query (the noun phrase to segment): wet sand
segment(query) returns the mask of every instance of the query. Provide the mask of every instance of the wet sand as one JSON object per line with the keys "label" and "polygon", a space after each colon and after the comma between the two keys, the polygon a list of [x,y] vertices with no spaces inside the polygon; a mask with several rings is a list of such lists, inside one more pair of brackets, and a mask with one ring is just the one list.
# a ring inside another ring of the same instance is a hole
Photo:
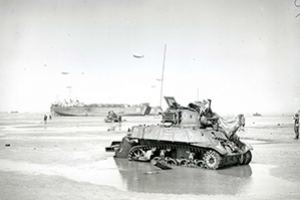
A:
{"label": "wet sand", "polygon": [[[178,167],[164,171],[154,167],[147,163],[129,162],[125,159],[113,159],[113,153],[105,152],[104,148],[109,145],[111,141],[121,139],[126,133],[127,128],[135,124],[154,124],[159,123],[160,118],[154,117],[128,117],[126,122],[121,125],[104,124],[103,118],[91,117],[84,118],[56,117],[44,125],[39,115],[31,115],[27,116],[17,115],[8,117],[3,115],[0,122],[0,189],[1,199],[151,199],[278,199],[300,199],[299,183],[300,179],[300,142],[293,140],[293,131],[292,122],[287,118],[250,118],[245,131],[239,135],[254,146],[253,159],[249,166],[238,166],[214,171],[210,170]],[[7,148],[5,144],[11,144]]]}

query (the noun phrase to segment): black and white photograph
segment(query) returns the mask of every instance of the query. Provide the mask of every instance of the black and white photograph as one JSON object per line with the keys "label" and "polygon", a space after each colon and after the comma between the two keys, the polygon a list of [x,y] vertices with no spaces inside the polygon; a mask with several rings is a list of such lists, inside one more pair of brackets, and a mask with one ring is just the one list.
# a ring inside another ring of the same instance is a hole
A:
{"label": "black and white photograph", "polygon": [[221,200],[300,200],[300,147],[299,132],[300,98],[300,0],[102,0],[0,0],[0,200]]}

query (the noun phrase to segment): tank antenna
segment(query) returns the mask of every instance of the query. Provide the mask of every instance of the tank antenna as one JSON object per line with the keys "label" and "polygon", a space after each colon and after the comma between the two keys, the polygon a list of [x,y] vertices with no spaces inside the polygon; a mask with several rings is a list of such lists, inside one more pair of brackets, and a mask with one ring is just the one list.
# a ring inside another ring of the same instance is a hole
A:
{"label": "tank antenna", "polygon": [[160,96],[160,107],[162,107],[163,91],[164,76],[165,66],[166,54],[167,48],[167,44],[165,44],[164,47],[163,61],[162,66],[162,70],[161,81],[160,79],[161,83]]}

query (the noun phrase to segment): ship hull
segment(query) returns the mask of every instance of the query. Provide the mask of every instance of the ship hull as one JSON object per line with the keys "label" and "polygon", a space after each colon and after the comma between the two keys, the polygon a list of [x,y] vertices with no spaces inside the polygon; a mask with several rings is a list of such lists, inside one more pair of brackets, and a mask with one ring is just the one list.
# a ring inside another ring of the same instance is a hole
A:
{"label": "ship hull", "polygon": [[68,106],[56,105],[52,105],[51,108],[51,112],[53,115],[64,116],[105,116],[107,115],[109,111],[113,111],[119,115],[124,116],[139,116],[148,115],[150,112],[151,108],[149,105],[125,106],[117,107],[119,106],[96,106],[92,105],[92,106],[88,105],[80,106]]}

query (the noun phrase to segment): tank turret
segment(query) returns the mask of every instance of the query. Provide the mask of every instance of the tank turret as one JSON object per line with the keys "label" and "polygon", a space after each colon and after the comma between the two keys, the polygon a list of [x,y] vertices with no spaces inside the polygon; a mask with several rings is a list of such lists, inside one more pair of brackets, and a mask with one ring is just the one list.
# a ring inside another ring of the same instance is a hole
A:
{"label": "tank turret", "polygon": [[165,97],[165,99],[168,105],[168,107],[166,111],[162,113],[162,123],[167,126],[175,126],[188,127],[192,127],[199,126],[199,113],[195,108],[189,107],[184,107],[179,104],[175,101],[174,97]]}

